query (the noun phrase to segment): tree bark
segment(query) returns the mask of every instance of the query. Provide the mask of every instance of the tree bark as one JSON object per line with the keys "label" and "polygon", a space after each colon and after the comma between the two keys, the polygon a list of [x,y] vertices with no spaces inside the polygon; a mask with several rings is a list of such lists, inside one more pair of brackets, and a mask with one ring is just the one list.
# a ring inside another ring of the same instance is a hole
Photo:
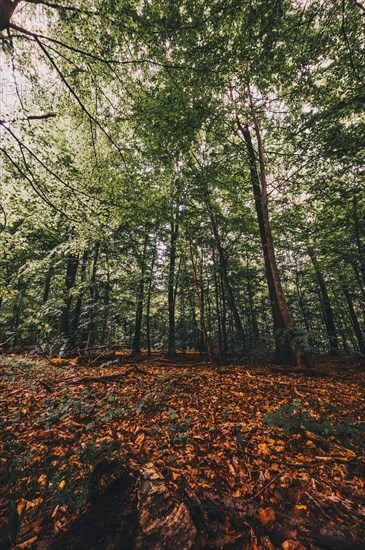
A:
{"label": "tree bark", "polygon": [[227,323],[227,315],[226,298],[225,287],[224,285],[222,272],[220,271],[221,294],[222,300],[221,299],[222,305],[222,330],[223,350],[225,355],[228,354],[229,346],[228,346]]}
{"label": "tree bark", "polygon": [[179,232],[178,215],[176,215],[176,221],[172,217],[171,223],[170,246],[169,271],[168,280],[168,319],[169,323],[168,330],[168,357],[174,357],[176,353],[175,317],[175,306],[176,302],[175,285],[176,248],[178,235]]}
{"label": "tree bark", "polygon": [[204,304],[203,299],[199,285],[194,257],[192,243],[190,238],[189,244],[190,246],[190,255],[193,272],[194,286],[199,306],[200,318],[201,331],[204,337],[205,342],[207,349],[208,357],[211,364],[214,365],[216,363],[211,342],[210,337],[207,330],[205,321]]}
{"label": "tree bark", "polygon": [[363,334],[355,312],[352,297],[348,290],[344,285],[343,291],[346,301],[348,305],[350,316],[353,327],[358,343],[360,352],[365,355],[365,342]]}
{"label": "tree bark", "polygon": [[266,275],[272,311],[276,349],[276,359],[278,363],[295,366],[300,363],[302,352],[301,347],[297,344],[293,345],[293,333],[295,326],[283,292],[276,260],[269,216],[265,162],[261,134],[251,95],[249,91],[250,108],[258,146],[259,170],[258,173],[256,155],[253,145],[250,130],[248,124],[242,125],[237,117],[238,128],[244,139],[248,151],[251,182],[253,190],[265,265]]}
{"label": "tree bark", "polygon": [[142,257],[141,262],[141,273],[137,291],[136,310],[135,325],[134,338],[132,348],[132,353],[137,354],[141,353],[141,333],[143,313],[144,288],[145,282],[146,255],[147,252],[148,234],[146,234],[144,241]]}
{"label": "tree bark", "polygon": [[89,296],[88,313],[89,317],[88,324],[88,332],[87,345],[88,347],[94,343],[96,336],[96,323],[95,319],[96,311],[96,304],[98,300],[97,292],[96,279],[97,270],[100,248],[100,243],[98,242],[95,247],[94,256],[92,266],[92,270],[90,279],[89,290]]}
{"label": "tree bark", "polygon": [[222,359],[224,355],[223,343],[222,332],[221,313],[220,308],[219,293],[219,289],[217,273],[215,255],[213,255],[214,271],[214,278],[215,298],[215,302],[217,322],[217,329],[218,347],[220,359]]}
{"label": "tree bark", "polygon": [[58,336],[68,337],[70,330],[70,308],[72,300],[72,297],[70,296],[70,292],[73,287],[75,283],[77,273],[78,265],[78,256],[70,254],[67,260],[66,274],[64,294],[64,300],[61,309],[60,315],[58,321]]}
{"label": "tree bark", "polygon": [[85,282],[86,270],[88,258],[88,250],[85,250],[82,257],[81,261],[80,280],[81,288],[78,294],[74,311],[73,318],[72,328],[73,340],[76,346],[78,339],[77,334],[79,326],[80,319],[82,306],[82,301],[84,290],[82,286]]}
{"label": "tree bark", "polygon": [[357,202],[357,197],[355,192],[353,198],[353,212],[354,224],[355,238],[357,246],[359,257],[360,270],[363,284],[365,288],[365,252],[362,240],[362,225],[361,220],[358,215]]}
{"label": "tree bark", "polygon": [[148,356],[151,356],[151,345],[150,322],[150,312],[151,298],[153,278],[153,274],[155,262],[156,254],[156,244],[155,247],[151,265],[150,276],[148,288],[147,300],[146,313],[146,330],[147,348]]}
{"label": "tree bark", "polygon": [[308,245],[307,250],[308,254],[311,259],[320,291],[321,301],[326,330],[330,347],[330,351],[337,353],[339,347],[333,312],[328,293],[326,283],[319,264],[313,247]]}
{"label": "tree bark", "polygon": [[239,350],[240,355],[242,353],[247,356],[249,355],[246,339],[242,323],[237,306],[234,294],[229,280],[228,273],[227,262],[219,233],[215,215],[208,193],[206,193],[207,206],[208,210],[215,242],[218,254],[223,283],[225,287],[228,305],[232,313],[235,326],[238,338]]}

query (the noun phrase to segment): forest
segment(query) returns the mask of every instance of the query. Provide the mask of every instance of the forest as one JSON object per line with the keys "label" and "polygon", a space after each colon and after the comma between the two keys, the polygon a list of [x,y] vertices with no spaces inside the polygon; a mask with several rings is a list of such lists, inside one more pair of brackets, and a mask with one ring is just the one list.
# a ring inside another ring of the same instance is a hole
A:
{"label": "forest", "polygon": [[0,0],[0,549],[213,549],[282,550],[365,548],[365,0]]}

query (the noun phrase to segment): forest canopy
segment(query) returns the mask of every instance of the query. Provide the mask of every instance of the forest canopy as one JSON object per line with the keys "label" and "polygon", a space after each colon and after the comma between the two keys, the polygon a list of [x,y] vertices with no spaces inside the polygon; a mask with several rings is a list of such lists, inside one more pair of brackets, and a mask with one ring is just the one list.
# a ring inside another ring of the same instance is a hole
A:
{"label": "forest canopy", "polygon": [[110,345],[126,346],[134,351],[161,349],[173,357],[177,350],[200,350],[216,362],[228,357],[248,358],[254,353],[274,351],[277,362],[296,365],[318,352],[365,354],[364,142],[365,132],[364,99],[364,3],[350,0],[207,1],[76,1],[0,0],[1,75],[0,342],[3,349],[37,349],[62,356]]}

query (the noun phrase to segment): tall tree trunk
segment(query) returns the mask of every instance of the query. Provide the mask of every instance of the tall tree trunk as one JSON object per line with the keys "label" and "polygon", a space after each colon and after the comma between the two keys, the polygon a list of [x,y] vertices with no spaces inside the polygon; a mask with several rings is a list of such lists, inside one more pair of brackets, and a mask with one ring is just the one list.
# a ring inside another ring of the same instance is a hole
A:
{"label": "tall tree trunk", "polygon": [[214,271],[214,280],[215,298],[215,302],[217,322],[217,329],[218,347],[220,359],[222,359],[224,355],[223,343],[222,334],[222,330],[221,315],[219,297],[219,287],[217,273],[215,255],[213,255]]}
{"label": "tall tree trunk", "polygon": [[141,353],[141,335],[143,312],[144,290],[145,280],[145,276],[146,258],[148,239],[148,234],[147,232],[144,241],[143,250],[141,264],[141,271],[140,278],[137,290],[136,310],[135,325],[134,336],[132,348],[132,353],[137,354]]}
{"label": "tall tree trunk", "polygon": [[27,287],[26,283],[20,282],[18,285],[18,295],[15,302],[13,309],[13,317],[11,325],[13,334],[13,340],[12,347],[14,348],[18,345],[19,339],[19,329],[21,322],[21,316],[23,308],[23,303]]}
{"label": "tall tree trunk", "polygon": [[222,298],[222,330],[223,350],[225,355],[229,354],[228,353],[229,348],[228,344],[227,327],[227,317],[226,296],[225,289],[222,272],[220,271],[221,294]]}
{"label": "tall tree trunk", "polygon": [[362,240],[362,222],[358,215],[357,200],[356,190],[353,196],[353,212],[354,224],[355,238],[357,246],[359,258],[360,269],[362,278],[363,285],[365,288],[365,253],[364,246]]}
{"label": "tall tree trunk", "polygon": [[43,300],[42,300],[44,305],[45,304],[47,303],[49,298],[50,288],[53,272],[53,268],[50,268],[47,273],[44,285]]}
{"label": "tall tree trunk", "polygon": [[301,288],[300,287],[300,275],[297,264],[296,263],[295,272],[295,283],[297,294],[298,301],[301,313],[302,313],[303,321],[305,325],[306,330],[309,335],[310,331],[310,328],[304,302],[304,294]]}
{"label": "tall tree trunk", "polygon": [[201,330],[204,336],[205,343],[207,348],[208,357],[211,364],[214,365],[216,363],[211,342],[210,337],[207,330],[205,320],[204,305],[203,298],[201,294],[201,288],[199,288],[199,284],[198,279],[192,244],[191,238],[189,242],[190,246],[190,255],[193,272],[194,286],[198,302],[200,315],[200,320]]}
{"label": "tall tree trunk", "polygon": [[96,336],[96,322],[95,318],[96,312],[96,304],[98,300],[97,292],[96,279],[97,270],[100,248],[100,242],[98,242],[95,247],[90,280],[89,289],[89,302],[88,307],[89,311],[88,332],[87,345],[88,347],[94,343]]}
{"label": "tall tree trunk", "polygon": [[[192,318],[192,322],[193,332],[192,330],[193,342],[190,343],[193,344],[196,351],[199,351],[200,347],[199,340],[199,333],[195,310],[194,297],[190,291],[188,291],[188,298],[191,311]],[[195,292],[195,287],[194,289],[194,294]],[[193,347],[192,345],[189,347]]]}
{"label": "tall tree trunk", "polygon": [[[200,284],[200,289],[198,285],[198,289],[200,294],[200,299],[198,299],[200,311],[200,319],[203,318],[204,324],[206,328],[205,319],[205,297],[204,278],[203,274],[204,268],[204,256],[202,253],[202,257],[200,265],[200,278],[199,276]],[[199,341],[200,343],[199,350],[202,354],[206,350],[206,346],[205,335],[209,333],[203,328],[201,321],[200,323],[200,334]],[[199,280],[197,279],[196,283]]]}
{"label": "tall tree trunk", "polygon": [[148,356],[151,356],[151,342],[150,319],[150,312],[151,298],[153,278],[154,267],[155,263],[156,253],[156,247],[155,245],[151,266],[149,282],[148,289],[147,297],[146,314],[146,330],[147,348]]}
{"label": "tall tree trunk", "polygon": [[[49,299],[50,289],[53,273],[53,269],[51,266],[48,270],[44,283],[43,295],[42,300],[43,305],[47,304],[47,303]],[[36,345],[39,342],[39,338],[41,334],[41,328],[37,327],[39,328],[36,328],[34,336],[34,341]],[[1,302],[0,305],[1,307]]]}
{"label": "tall tree trunk", "polygon": [[344,285],[343,291],[346,301],[348,305],[350,316],[354,331],[357,339],[360,352],[365,355],[365,342],[363,334],[355,312],[352,297],[348,290]]}
{"label": "tall tree trunk", "polygon": [[207,206],[208,210],[215,242],[218,254],[223,283],[225,287],[228,305],[232,313],[235,326],[238,338],[239,352],[244,354],[247,356],[249,354],[245,335],[242,323],[237,306],[234,294],[229,280],[228,273],[227,262],[219,233],[215,215],[208,193],[206,193]]}
{"label": "tall tree trunk", "polygon": [[70,254],[67,260],[66,275],[64,293],[64,298],[60,314],[58,321],[58,336],[67,338],[69,336],[70,328],[70,309],[72,298],[70,292],[73,287],[75,283],[77,273],[78,265],[78,256]]}
{"label": "tall tree trunk", "polygon": [[179,229],[178,218],[178,213],[176,219],[172,218],[171,223],[170,246],[169,271],[168,280],[168,323],[169,321],[168,330],[168,357],[174,357],[176,354],[175,321],[175,306],[176,302],[175,283],[176,250],[177,241]]}
{"label": "tall tree trunk", "polygon": [[250,91],[249,97],[251,112],[258,146],[259,172],[257,168],[256,154],[254,149],[248,124],[242,125],[237,117],[238,128],[244,139],[248,151],[251,182],[253,190],[263,252],[267,282],[269,291],[273,320],[276,351],[276,359],[278,363],[296,366],[300,363],[302,351],[298,343],[293,344],[294,321],[292,317],[283,292],[276,260],[269,216],[268,205],[267,185],[264,154],[260,128],[254,107]]}
{"label": "tall tree trunk", "polygon": [[81,287],[77,297],[73,316],[72,331],[73,343],[76,345],[79,341],[78,335],[78,331],[81,313],[82,305],[82,300],[84,292],[83,286],[85,282],[86,272],[88,257],[88,250],[85,250],[82,257],[81,261],[80,278],[80,283]]}
{"label": "tall tree trunk", "polygon": [[246,245],[246,271],[247,291],[251,320],[253,340],[255,348],[257,349],[257,345],[260,340],[260,336],[256,313],[254,303],[254,295],[252,285],[251,278],[249,274],[249,258],[248,249]]}
{"label": "tall tree trunk", "polygon": [[108,343],[110,343],[110,334],[108,330],[109,314],[110,297],[111,287],[110,273],[109,252],[107,246],[105,251],[106,269],[106,276],[107,280],[104,288],[105,292],[103,302],[104,300],[104,310],[101,335],[100,339],[103,344],[107,340]]}
{"label": "tall tree trunk", "polygon": [[325,280],[323,275],[314,250],[313,246],[308,246],[307,249],[308,254],[311,259],[320,291],[321,301],[325,324],[329,342],[330,346],[330,351],[337,353],[338,351],[338,339],[336,330],[335,325],[333,312],[330,301]]}

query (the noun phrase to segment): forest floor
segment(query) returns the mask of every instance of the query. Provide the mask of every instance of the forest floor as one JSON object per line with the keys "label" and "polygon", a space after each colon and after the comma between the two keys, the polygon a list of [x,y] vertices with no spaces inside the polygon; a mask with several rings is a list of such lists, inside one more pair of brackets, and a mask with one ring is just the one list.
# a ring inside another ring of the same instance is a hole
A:
{"label": "forest floor", "polygon": [[[57,548],[55,541],[90,507],[93,474],[100,464],[126,465],[134,471],[153,465],[171,500],[184,502],[192,519],[191,537],[183,546],[174,544],[174,548],[233,548],[298,550],[304,548],[365,548],[365,361],[358,358],[321,357],[316,359],[315,376],[304,372],[286,371],[270,364],[227,366],[218,371],[195,355],[181,356],[171,363],[159,355],[134,361],[121,353],[111,357],[102,357],[89,365],[79,360],[48,360],[22,355],[0,355],[1,422],[0,481],[0,548]],[[98,546],[92,539],[81,546],[70,538],[62,548],[129,548],[109,541]]]}

